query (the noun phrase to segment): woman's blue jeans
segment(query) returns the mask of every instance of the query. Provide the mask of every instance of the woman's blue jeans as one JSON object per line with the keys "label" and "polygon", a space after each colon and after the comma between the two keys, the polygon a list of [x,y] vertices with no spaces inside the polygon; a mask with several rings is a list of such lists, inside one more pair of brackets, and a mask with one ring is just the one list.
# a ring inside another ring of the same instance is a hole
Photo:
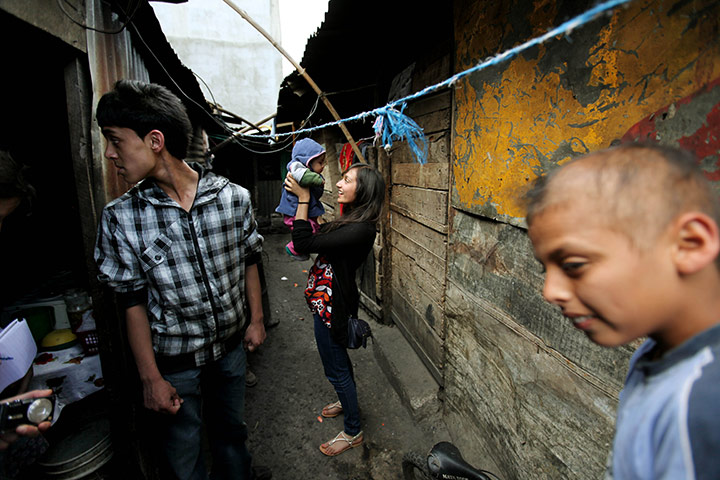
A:
{"label": "woman's blue jeans", "polygon": [[344,430],[346,434],[353,436],[358,434],[361,430],[357,393],[352,364],[348,354],[347,349],[335,342],[331,336],[331,329],[327,327],[318,315],[314,313],[314,327],[316,342],[326,376],[335,389],[343,408],[344,418]]}
{"label": "woman's blue jeans", "polygon": [[202,437],[203,411],[213,461],[210,479],[250,480],[251,456],[246,446],[247,428],[244,419],[246,356],[242,344],[220,360],[202,367],[165,375],[164,378],[172,384],[184,402],[176,415],[161,415],[165,427],[163,448],[167,462],[174,475],[181,480],[206,480],[208,476],[203,458]]}

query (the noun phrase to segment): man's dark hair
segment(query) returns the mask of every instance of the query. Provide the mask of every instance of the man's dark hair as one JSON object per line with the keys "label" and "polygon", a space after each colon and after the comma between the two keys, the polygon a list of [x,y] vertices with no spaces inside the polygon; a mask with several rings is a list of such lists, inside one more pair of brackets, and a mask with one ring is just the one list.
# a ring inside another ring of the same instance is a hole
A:
{"label": "man's dark hair", "polygon": [[100,128],[113,126],[133,129],[140,138],[144,138],[151,130],[159,130],[165,136],[165,145],[169,153],[179,159],[185,159],[191,139],[192,131],[192,126],[185,107],[179,98],[164,86],[135,80],[120,80],[115,85],[113,90],[103,95],[98,103],[96,115]]}

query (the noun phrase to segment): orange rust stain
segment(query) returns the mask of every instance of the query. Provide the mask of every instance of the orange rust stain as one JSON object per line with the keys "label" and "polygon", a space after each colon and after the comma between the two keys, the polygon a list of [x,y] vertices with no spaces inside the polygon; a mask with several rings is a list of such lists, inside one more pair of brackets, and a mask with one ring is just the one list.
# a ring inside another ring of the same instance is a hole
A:
{"label": "orange rust stain", "polygon": [[[589,55],[583,66],[591,70],[584,85],[567,85],[567,63],[557,63],[548,67],[542,63],[551,48],[568,52],[554,57],[567,58],[582,55],[580,43],[559,39],[539,47],[539,52],[535,58],[519,56],[510,61],[499,76],[491,78],[481,73],[459,82],[456,91],[456,121],[454,125],[454,176],[460,207],[492,206],[498,215],[519,218],[525,216],[519,194],[536,176],[551,164],[560,164],[580,154],[606,147],[646,115],[690,94],[720,74],[720,58],[708,51],[707,20],[690,29],[688,17],[683,10],[667,16],[670,1],[631,2],[628,8],[616,10],[587,51]],[[475,1],[476,21],[456,19],[457,59],[458,71],[477,63],[492,50],[492,45],[508,27],[496,18],[508,18],[509,12],[498,11],[505,7],[489,7],[480,12]],[[534,33],[539,34],[548,29],[555,12],[541,0],[530,15]],[[584,89],[597,91],[592,102],[583,104],[576,94]],[[480,58],[472,58],[469,52],[481,52]],[[582,31],[570,35],[581,36]]]}

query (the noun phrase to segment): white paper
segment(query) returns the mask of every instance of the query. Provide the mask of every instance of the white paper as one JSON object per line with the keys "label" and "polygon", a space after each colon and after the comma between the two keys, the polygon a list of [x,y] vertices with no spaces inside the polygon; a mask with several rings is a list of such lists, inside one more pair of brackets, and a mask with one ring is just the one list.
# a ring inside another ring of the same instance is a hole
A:
{"label": "white paper", "polygon": [[37,346],[33,338],[29,327],[24,319],[20,320],[15,319],[7,327],[0,332],[0,391],[4,390],[9,385],[25,376],[33,361],[37,353]]}

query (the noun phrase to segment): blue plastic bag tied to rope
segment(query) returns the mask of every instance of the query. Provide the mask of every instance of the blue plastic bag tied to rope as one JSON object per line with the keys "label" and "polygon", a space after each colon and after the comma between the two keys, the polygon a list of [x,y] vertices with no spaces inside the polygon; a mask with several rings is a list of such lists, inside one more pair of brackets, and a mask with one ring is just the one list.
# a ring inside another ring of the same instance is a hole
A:
{"label": "blue plastic bag tied to rope", "polygon": [[421,164],[425,164],[427,160],[428,148],[427,142],[422,128],[411,118],[403,113],[406,105],[404,103],[399,111],[391,107],[385,107],[375,111],[378,115],[373,125],[376,137],[380,137],[383,147],[387,150],[391,147],[394,141],[406,141],[416,161]]}

